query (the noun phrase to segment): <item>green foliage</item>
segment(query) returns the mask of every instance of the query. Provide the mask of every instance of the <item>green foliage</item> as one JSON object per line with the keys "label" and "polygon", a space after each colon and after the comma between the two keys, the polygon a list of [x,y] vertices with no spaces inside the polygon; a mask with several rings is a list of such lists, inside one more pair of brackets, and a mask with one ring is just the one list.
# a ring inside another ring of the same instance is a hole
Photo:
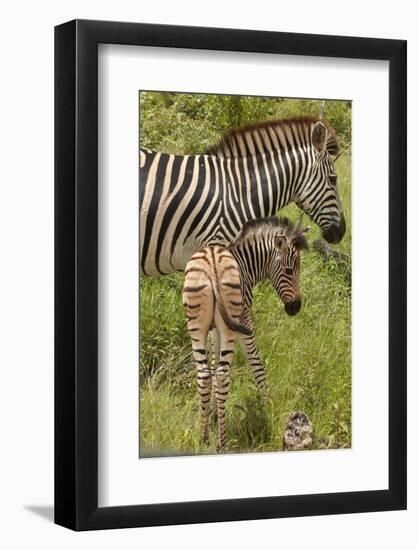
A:
{"label": "green foliage", "polygon": [[[296,317],[288,317],[271,286],[265,283],[255,289],[253,310],[258,350],[266,369],[268,393],[264,404],[259,399],[251,372],[237,346],[231,372],[231,384],[227,404],[227,428],[230,450],[236,452],[281,450],[284,427],[288,414],[296,410],[304,411],[312,421],[315,432],[314,448],[341,448],[351,446],[351,295],[350,264],[338,264],[331,260],[325,263],[317,253],[311,250],[302,255],[301,280],[303,303],[301,312]],[[200,443],[199,401],[196,386],[195,373],[191,360],[191,343],[187,332],[182,303],[183,274],[177,274],[158,278],[140,278],[140,334],[140,427],[141,455],[182,454],[214,452],[216,431],[213,420],[210,444],[203,448]],[[182,153],[198,152],[215,143],[224,129],[237,125],[264,119],[301,114],[319,114],[321,102],[314,100],[293,100],[183,94],[143,93],[141,97],[141,145],[159,150]],[[340,194],[347,222],[347,233],[337,249],[351,256],[351,159],[349,146],[336,164]],[[326,101],[324,114],[346,144],[350,144],[350,102]],[[281,211],[293,220],[298,219],[299,211],[293,204]],[[310,243],[321,238],[319,229],[313,223],[308,237]],[[310,224],[305,216],[304,225]]]}
{"label": "green foliage", "polygon": [[[224,131],[253,122],[302,115],[320,116],[322,100],[311,100],[242,96],[225,96],[198,94],[184,94],[153,92],[141,92],[140,97],[140,124],[141,146],[163,152],[182,154],[196,154],[204,152],[208,147],[218,142]],[[325,100],[323,116],[335,129],[343,147],[350,143],[351,135],[351,103],[346,101]]]}

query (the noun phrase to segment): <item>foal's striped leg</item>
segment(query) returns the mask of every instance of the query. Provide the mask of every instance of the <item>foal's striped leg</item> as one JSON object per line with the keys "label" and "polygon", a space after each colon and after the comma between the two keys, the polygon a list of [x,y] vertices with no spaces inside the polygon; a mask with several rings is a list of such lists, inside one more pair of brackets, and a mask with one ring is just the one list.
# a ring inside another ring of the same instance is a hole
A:
{"label": "foal's striped leg", "polygon": [[227,446],[227,439],[225,421],[225,408],[230,382],[230,368],[233,356],[235,338],[235,334],[226,328],[222,328],[219,332],[220,342],[220,355],[215,372],[215,390],[217,409],[217,422],[218,428],[217,451],[221,452],[225,450]]}
{"label": "foal's striped leg", "polygon": [[245,335],[239,335],[239,342],[243,352],[246,357],[248,361],[256,382],[259,391],[261,396],[264,397],[265,393],[265,371],[260,360],[256,347],[254,334],[252,331],[252,334],[247,336]]}
{"label": "foal's striped leg", "polygon": [[209,440],[209,421],[210,405],[212,390],[212,374],[208,363],[207,348],[207,335],[196,331],[192,335],[193,343],[192,350],[194,362],[196,366],[197,376],[197,385],[200,398],[201,408],[202,434],[202,441],[205,445]]}
{"label": "foal's striped leg", "polygon": [[215,382],[215,373],[216,367],[220,359],[220,337],[217,328],[213,328],[211,332],[212,350],[212,359],[211,366],[212,382],[211,403],[211,407],[214,413],[216,412]]}
{"label": "foal's striped leg", "polygon": [[192,341],[192,350],[193,358],[197,373],[197,384],[201,405],[202,433],[202,442],[207,443],[209,439],[209,418],[212,380],[207,349],[207,337],[213,316],[213,293],[211,287],[208,283],[206,274],[202,269],[195,267],[191,267],[184,272],[186,278],[183,297],[185,310],[187,319],[188,331]]}

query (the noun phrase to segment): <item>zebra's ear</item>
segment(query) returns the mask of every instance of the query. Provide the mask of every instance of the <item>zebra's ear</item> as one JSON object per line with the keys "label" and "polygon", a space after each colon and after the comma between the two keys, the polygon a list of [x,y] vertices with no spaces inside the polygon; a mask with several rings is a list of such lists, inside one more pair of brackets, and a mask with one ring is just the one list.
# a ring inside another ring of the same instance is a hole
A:
{"label": "zebra's ear", "polygon": [[310,230],[310,226],[306,227],[298,230],[293,238],[293,243],[298,249],[303,250],[308,250],[309,248],[307,240],[305,234]]}
{"label": "zebra's ear", "polygon": [[283,252],[284,252],[288,245],[288,241],[286,236],[281,234],[275,236],[274,241],[275,246],[278,250],[280,256],[281,256]]}
{"label": "zebra's ear", "polygon": [[320,152],[323,150],[326,144],[327,136],[327,128],[322,122],[318,121],[313,125],[312,130],[311,137],[313,146]]}

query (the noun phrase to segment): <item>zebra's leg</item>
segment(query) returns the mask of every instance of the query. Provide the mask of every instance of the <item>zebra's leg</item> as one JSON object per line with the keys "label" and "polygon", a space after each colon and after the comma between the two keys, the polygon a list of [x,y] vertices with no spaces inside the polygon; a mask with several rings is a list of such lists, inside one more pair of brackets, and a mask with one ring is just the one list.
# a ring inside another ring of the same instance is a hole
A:
{"label": "zebra's leg", "polygon": [[230,382],[230,368],[234,352],[235,334],[225,327],[222,327],[222,330],[219,330],[220,349],[219,360],[216,367],[215,374],[215,390],[217,410],[217,424],[218,428],[217,447],[217,452],[223,452],[227,446],[227,440],[225,420],[225,408]]}
{"label": "zebra's leg", "polygon": [[192,350],[194,362],[196,366],[197,376],[197,385],[200,398],[201,408],[202,436],[202,443],[207,444],[209,440],[209,425],[210,403],[212,391],[212,374],[208,363],[207,344],[207,334],[200,332],[193,332],[193,343]]}
{"label": "zebra's leg", "polygon": [[216,367],[219,361],[220,355],[220,337],[217,328],[213,328],[211,332],[212,348],[212,356],[211,369],[212,381],[211,404],[211,408],[214,413],[216,411],[215,382],[215,373]]}
{"label": "zebra's leg", "polygon": [[186,266],[183,295],[183,302],[187,320],[187,325],[192,343],[192,350],[193,358],[197,373],[197,385],[200,398],[201,408],[202,430],[202,442],[207,443],[209,439],[209,419],[212,378],[211,375],[207,350],[207,337],[213,318],[213,294],[211,285],[208,277],[205,271],[195,266]]}
{"label": "zebra's leg", "polygon": [[239,335],[239,342],[242,350],[249,363],[251,369],[255,379],[256,384],[262,398],[265,397],[265,371],[263,366],[260,360],[256,347],[255,339],[253,329],[251,325],[252,331],[252,335]]}

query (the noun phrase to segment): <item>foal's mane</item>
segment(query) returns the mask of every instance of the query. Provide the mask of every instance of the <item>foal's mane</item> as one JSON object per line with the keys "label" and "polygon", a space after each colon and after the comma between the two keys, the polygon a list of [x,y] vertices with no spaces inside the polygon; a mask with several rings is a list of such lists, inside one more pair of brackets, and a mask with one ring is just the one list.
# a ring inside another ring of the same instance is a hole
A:
{"label": "foal's mane", "polygon": [[326,150],[332,155],[337,155],[340,149],[335,130],[325,121],[313,116],[300,116],[296,117],[258,122],[227,131],[218,143],[206,150],[205,154],[228,158],[235,158],[261,154],[265,152],[280,149],[287,149],[293,146],[311,144],[311,134],[312,126],[318,122],[323,123],[327,130]]}
{"label": "foal's mane", "polygon": [[232,243],[230,243],[229,247],[235,246],[243,242],[249,235],[260,236],[272,231],[277,234],[285,235],[297,248],[308,250],[308,243],[303,230],[300,225],[295,226],[287,217],[269,217],[246,221],[240,232]]}

